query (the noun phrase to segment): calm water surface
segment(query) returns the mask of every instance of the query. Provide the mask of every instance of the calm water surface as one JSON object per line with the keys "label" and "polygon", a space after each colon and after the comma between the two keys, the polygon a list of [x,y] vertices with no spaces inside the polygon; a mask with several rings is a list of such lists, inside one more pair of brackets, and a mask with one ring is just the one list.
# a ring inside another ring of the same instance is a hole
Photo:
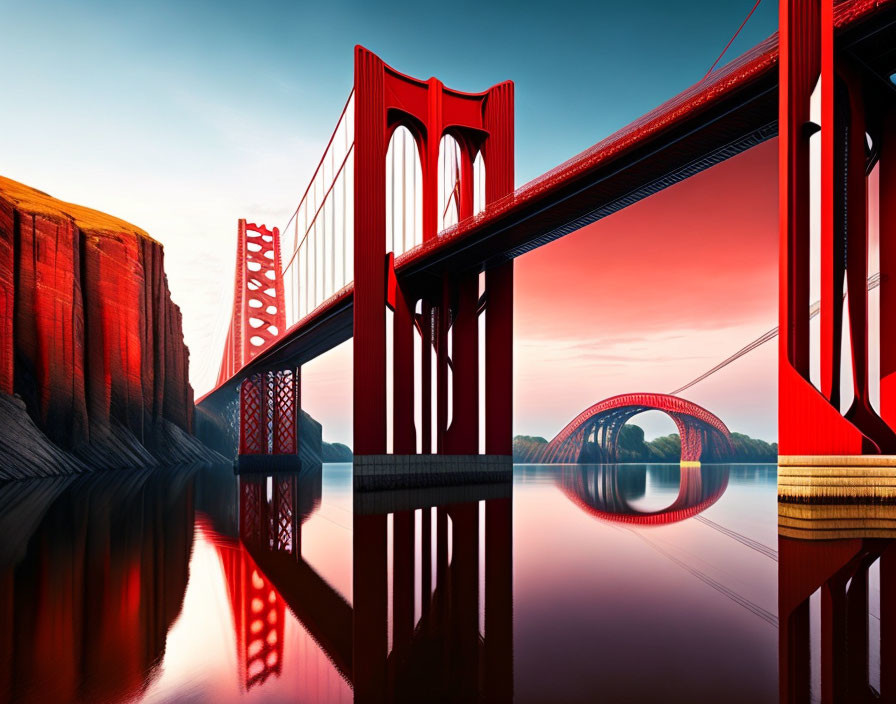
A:
{"label": "calm water surface", "polygon": [[[633,702],[773,702],[778,693],[778,518],[775,465],[680,467],[673,465],[516,466],[513,484],[352,495],[351,465],[331,464],[299,476],[235,478],[229,468],[155,471],[16,483],[0,487],[2,634],[0,644],[0,691],[7,701],[281,702],[404,701]],[[870,681],[879,687],[879,661],[870,656]]]}

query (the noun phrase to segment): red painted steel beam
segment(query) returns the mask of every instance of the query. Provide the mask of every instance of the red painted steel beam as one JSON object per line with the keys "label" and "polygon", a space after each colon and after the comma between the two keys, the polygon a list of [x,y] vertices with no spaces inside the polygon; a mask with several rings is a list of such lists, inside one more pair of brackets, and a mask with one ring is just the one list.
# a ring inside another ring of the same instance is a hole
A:
{"label": "red painted steel beam", "polygon": [[[613,135],[541,177],[491,202],[485,212],[462,222],[442,235],[400,256],[395,265],[399,279],[410,284],[435,272],[465,270],[509,259],[612,213],[776,134],[778,38],[773,36],[740,58]],[[297,323],[284,336],[241,371],[239,376],[286,361],[299,364],[350,338],[354,284],[349,285],[316,310]],[[895,3],[891,0],[861,0],[837,4],[833,20],[838,35],[849,33],[854,41],[893,20]],[[420,106],[425,82],[417,82],[417,88],[405,91],[412,105]],[[495,168],[489,168],[486,189],[494,182]],[[466,110],[457,109],[459,122]]]}

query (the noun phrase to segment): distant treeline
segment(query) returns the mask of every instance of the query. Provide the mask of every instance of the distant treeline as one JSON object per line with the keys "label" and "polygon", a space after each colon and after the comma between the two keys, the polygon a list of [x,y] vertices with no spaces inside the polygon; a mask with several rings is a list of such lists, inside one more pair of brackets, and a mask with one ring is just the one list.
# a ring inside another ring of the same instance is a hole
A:
{"label": "distant treeline", "polygon": [[[617,450],[619,462],[678,462],[681,455],[680,438],[677,433],[659,437],[651,441],[645,441],[643,428],[633,424],[626,424],[620,431]],[[739,433],[731,433],[734,454],[730,459],[737,462],[777,462],[777,445]],[[514,460],[521,462],[537,462],[544,445],[549,441],[539,436],[525,436],[521,435],[514,438]]]}

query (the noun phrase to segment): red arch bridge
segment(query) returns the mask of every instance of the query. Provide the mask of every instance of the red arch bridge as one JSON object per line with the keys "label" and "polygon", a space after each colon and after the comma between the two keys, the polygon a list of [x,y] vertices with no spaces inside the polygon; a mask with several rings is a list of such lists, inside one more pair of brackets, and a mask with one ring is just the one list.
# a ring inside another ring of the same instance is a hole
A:
{"label": "red arch bridge", "polygon": [[[438,79],[418,80],[396,71],[361,46],[354,51],[354,85],[314,175],[284,230],[240,222],[235,294],[228,338],[217,386],[199,402],[204,411],[221,415],[239,399],[240,453],[248,457],[294,456],[299,449],[296,430],[301,364],[353,337],[353,447],[358,468],[379,454],[475,455],[480,452],[479,419],[484,416],[484,452],[509,457],[512,452],[513,258],[619,210],[772,137],[779,135],[780,243],[779,449],[785,455],[846,455],[896,453],[896,331],[883,324],[879,351],[868,349],[869,217],[880,223],[881,320],[890,320],[896,308],[896,92],[891,76],[896,72],[896,2],[889,0],[780,0],[780,32],[627,127],[514,191],[514,84],[505,82],[478,94],[448,89]],[[810,269],[820,271],[818,382],[810,373]],[[880,408],[872,406],[869,358],[880,352]],[[856,400],[846,409],[839,393],[842,365],[853,380]],[[868,214],[869,175],[877,167],[880,212]],[[810,151],[816,154],[821,169],[810,172]],[[821,198],[809,202],[811,189],[820,188]]]}
{"label": "red arch bridge", "polygon": [[612,462],[617,460],[618,439],[623,426],[635,415],[652,410],[664,411],[675,422],[681,439],[681,462],[698,462],[702,460],[721,460],[731,455],[732,448],[729,430],[719,418],[697,404],[675,396],[652,393],[635,393],[615,396],[593,405],[581,413],[559,432],[544,449],[540,461],[549,463]]}

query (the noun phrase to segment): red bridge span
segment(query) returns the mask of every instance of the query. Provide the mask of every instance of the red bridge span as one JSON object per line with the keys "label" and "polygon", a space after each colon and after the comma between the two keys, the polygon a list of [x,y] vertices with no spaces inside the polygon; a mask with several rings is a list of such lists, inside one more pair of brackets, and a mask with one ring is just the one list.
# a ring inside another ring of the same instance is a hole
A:
{"label": "red bridge span", "polygon": [[549,463],[612,462],[617,460],[618,440],[623,426],[635,415],[652,410],[664,411],[675,422],[681,439],[681,462],[694,462],[726,459],[733,451],[729,430],[718,417],[693,402],[672,395],[651,393],[634,393],[611,397],[589,407],[569,423],[548,443],[538,461]]}
{"label": "red bridge span", "polygon": [[[896,91],[890,78],[896,69],[896,3],[891,0],[781,0],[780,37],[774,36],[627,127],[519,189],[514,190],[513,83],[501,83],[480,94],[451,90],[436,79],[418,80],[397,71],[360,46],[355,51],[353,87],[317,169],[284,232],[241,221],[234,307],[218,385],[199,402],[210,413],[223,413],[238,400],[241,456],[295,457],[302,364],[353,337],[353,447],[356,457],[423,454],[472,455],[480,453],[479,418],[484,417],[484,453],[509,457],[512,452],[513,259],[636,202],[780,133],[780,255],[779,446],[782,454],[811,455],[896,453],[896,335],[881,325],[879,410],[872,406],[868,335],[868,174],[879,169],[881,318],[887,321],[896,305],[896,246]],[[811,267],[821,268],[819,383],[813,383],[809,368]],[[841,349],[845,343],[856,402],[841,410],[840,386]],[[809,147],[819,153],[821,201],[810,203]],[[817,248],[809,247],[814,220],[822,222]],[[820,115],[810,109],[814,92],[820,91]],[[844,284],[850,295],[843,313]]]}

